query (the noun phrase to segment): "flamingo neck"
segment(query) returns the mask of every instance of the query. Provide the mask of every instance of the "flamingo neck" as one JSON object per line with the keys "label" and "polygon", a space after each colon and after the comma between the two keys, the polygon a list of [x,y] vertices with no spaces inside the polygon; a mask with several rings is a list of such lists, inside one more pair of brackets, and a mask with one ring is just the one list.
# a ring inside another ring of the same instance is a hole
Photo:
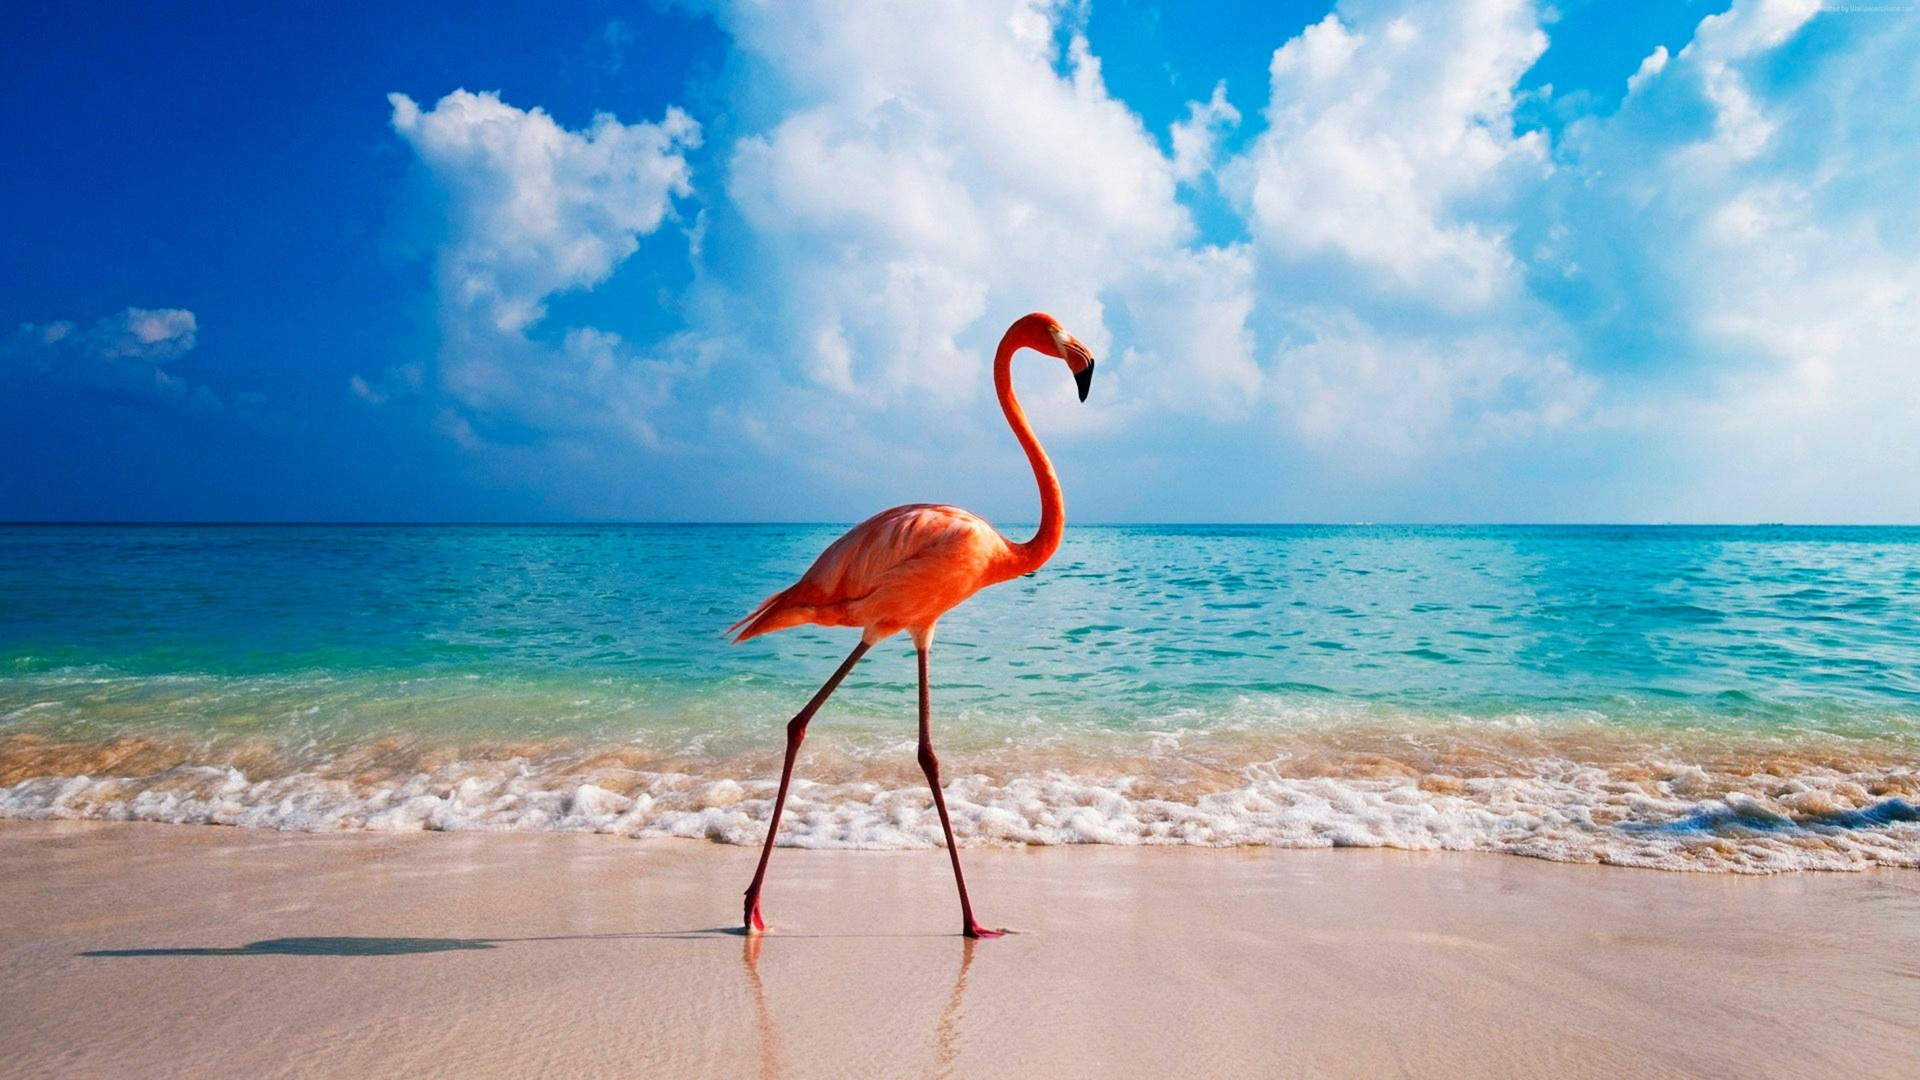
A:
{"label": "flamingo neck", "polygon": [[996,351],[994,367],[995,391],[1002,409],[1033,470],[1039,490],[1041,512],[1038,530],[1029,541],[1011,544],[1013,558],[1005,577],[1019,576],[1036,570],[1052,556],[1059,546],[1064,526],[1064,500],[1058,477],[1013,391],[1011,373],[1012,354],[1029,344],[1019,325],[1007,332]]}

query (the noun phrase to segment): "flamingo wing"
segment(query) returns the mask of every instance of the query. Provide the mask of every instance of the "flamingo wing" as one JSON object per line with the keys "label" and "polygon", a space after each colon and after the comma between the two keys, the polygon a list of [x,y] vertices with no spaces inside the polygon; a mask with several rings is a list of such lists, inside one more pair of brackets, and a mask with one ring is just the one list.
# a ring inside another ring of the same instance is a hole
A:
{"label": "flamingo wing", "polygon": [[736,642],[801,624],[878,627],[890,633],[902,627],[927,623],[980,587],[995,559],[1005,554],[1007,543],[985,520],[960,508],[936,504],[914,504],[888,509],[854,527],[828,547],[794,585],[774,594],[729,630]]}

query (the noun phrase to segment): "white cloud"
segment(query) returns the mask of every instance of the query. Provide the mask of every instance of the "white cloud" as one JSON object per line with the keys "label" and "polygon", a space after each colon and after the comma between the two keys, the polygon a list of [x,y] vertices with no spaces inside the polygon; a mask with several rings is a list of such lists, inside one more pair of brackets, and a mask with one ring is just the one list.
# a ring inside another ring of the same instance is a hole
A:
{"label": "white cloud", "polygon": [[219,398],[207,387],[194,385],[161,366],[184,356],[197,345],[198,322],[194,312],[183,309],[148,309],[129,307],[121,312],[103,317],[84,330],[69,321],[21,325],[0,350],[3,354],[39,375],[99,390],[154,397],[206,412],[220,408]]}
{"label": "white cloud", "polygon": [[1173,150],[1173,170],[1175,178],[1183,182],[1192,182],[1203,174],[1213,171],[1220,135],[1225,131],[1237,126],[1241,119],[1240,112],[1226,99],[1226,85],[1224,80],[1216,84],[1208,102],[1188,102],[1188,118],[1170,125],[1170,139]]}
{"label": "white cloud", "polygon": [[[1818,502],[1843,474],[1906,487],[1920,415],[1904,341],[1920,336],[1920,206],[1910,199],[1920,148],[1912,139],[1914,25],[1848,24],[1812,76],[1783,77],[1776,59],[1817,12],[1810,0],[1743,2],[1702,22],[1692,42],[1605,77],[1630,85],[1619,111],[1572,121],[1557,139],[1514,126],[1520,80],[1547,46],[1541,12],[1527,0],[1353,0],[1276,48],[1258,136],[1223,161],[1224,135],[1241,120],[1221,85],[1170,128],[1171,154],[1107,86],[1071,5],[1020,0],[846,11],[828,0],[723,4],[715,14],[736,45],[724,86],[739,135],[713,156],[726,179],[688,235],[695,273],[686,332],[642,349],[601,328],[544,324],[550,298],[603,283],[688,195],[698,125],[680,113],[635,126],[602,116],[579,132],[486,95],[453,94],[428,111],[396,95],[393,124],[446,195],[447,234],[437,262],[445,345],[436,376],[449,401],[437,425],[464,445],[486,445],[522,429],[661,445],[663,408],[703,373],[725,373],[725,392],[688,411],[704,452],[750,455],[868,499],[895,483],[950,478],[953,462],[1003,436],[988,390],[988,353],[1007,320],[1035,307],[1055,313],[1101,355],[1097,409],[1078,406],[1062,373],[1020,377],[1041,430],[1114,448],[1119,434],[1177,456],[1195,417],[1255,448],[1275,423],[1318,463],[1398,476],[1411,494],[1461,450],[1523,476],[1529,454],[1582,459],[1582,438],[1633,449],[1734,505],[1765,505],[1769,489]],[[1246,223],[1246,242],[1203,243],[1186,206],[1210,174]],[[374,403],[428,381],[397,368],[351,388]]]}
{"label": "white cloud", "polygon": [[102,358],[157,362],[174,359],[191,350],[197,343],[197,320],[193,312],[181,309],[144,309],[129,307],[123,312],[100,320],[88,333],[88,349]]}
{"label": "white cloud", "polygon": [[1274,52],[1266,130],[1226,175],[1268,257],[1284,260],[1334,256],[1359,270],[1368,288],[1462,308],[1488,303],[1511,291],[1515,273],[1498,212],[1510,187],[1539,177],[1548,164],[1542,135],[1513,132],[1514,87],[1548,44],[1529,0],[1470,0],[1456,4],[1349,2]]}
{"label": "white cloud", "polygon": [[1150,401],[1221,420],[1244,416],[1260,400],[1265,376],[1255,359],[1256,343],[1249,325],[1255,306],[1255,260],[1247,245],[1173,252],[1143,271],[1152,286],[1132,295],[1129,342],[1123,354],[1124,363],[1115,374],[1124,392],[1143,382],[1152,386]]}
{"label": "white cloud", "polygon": [[1689,148],[1687,155],[1692,165],[1747,159],[1758,153],[1772,137],[1774,124],[1750,92],[1738,63],[1772,50],[1787,40],[1820,10],[1820,0],[1762,0],[1736,4],[1724,13],[1708,16],[1699,24],[1693,40],[1679,53],[1680,67],[1693,77],[1715,113],[1715,138]]}
{"label": "white cloud", "polygon": [[1524,265],[1507,241],[1526,205],[1552,173],[1545,134],[1513,130],[1518,81],[1547,46],[1537,10],[1526,0],[1483,0],[1445,5],[1365,0],[1347,3],[1274,50],[1265,131],[1220,173],[1253,235],[1259,303],[1251,318],[1268,331],[1273,366],[1266,382],[1279,419],[1306,446],[1341,464],[1376,471],[1413,470],[1432,455],[1578,425],[1595,405],[1601,386],[1566,357],[1553,317],[1526,295]]}
{"label": "white cloud", "polygon": [[1665,45],[1659,45],[1644,59],[1634,74],[1628,77],[1628,94],[1636,92],[1662,72],[1670,60],[1670,55]]}
{"label": "white cloud", "polygon": [[[780,103],[771,122],[741,138],[730,154],[728,193],[746,228],[736,242],[751,270],[730,281],[738,293],[772,305],[740,304],[727,332],[748,336],[755,354],[792,358],[788,384],[757,405],[756,421],[804,431],[815,416],[865,407],[862,426],[884,445],[917,445],[1004,437],[990,394],[990,350],[1008,322],[1031,309],[1050,311],[1101,355],[1097,410],[1079,406],[1064,372],[1021,377],[1023,397],[1039,428],[1060,438],[1112,430],[1151,406],[1208,412],[1245,411],[1261,380],[1246,322],[1251,307],[1252,265],[1244,250],[1203,246],[1177,193],[1177,168],[1201,168],[1202,143],[1233,114],[1223,95],[1194,108],[1184,167],[1165,154],[1136,114],[1106,91],[1098,60],[1059,4],[1003,2],[866,9],[854,19],[833,2],[727,5],[719,18],[735,39],[750,94]],[[1127,350],[1113,357],[1115,304],[1126,310]]]}
{"label": "white cloud", "polygon": [[1599,385],[1556,354],[1541,354],[1532,343],[1495,329],[1434,338],[1383,331],[1341,312],[1307,314],[1312,340],[1285,351],[1275,379],[1280,408],[1310,445],[1337,451],[1346,468],[1396,468],[1407,459],[1438,450],[1458,451],[1490,441],[1518,439],[1570,426],[1586,417]]}
{"label": "white cloud", "polygon": [[[1783,81],[1773,71],[1774,54],[1818,14],[1817,3],[1745,2],[1702,21],[1693,40],[1651,81],[1643,81],[1617,117],[1582,132],[1581,164],[1596,198],[1630,206],[1636,233],[1661,239],[1643,250],[1656,279],[1640,286],[1659,295],[1687,334],[1676,364],[1704,368],[1690,392],[1674,395],[1662,411],[1676,452],[1720,516],[1805,516],[1910,518],[1920,511],[1913,461],[1920,458],[1920,382],[1915,379],[1911,342],[1920,339],[1920,247],[1914,239],[1911,177],[1920,172],[1920,148],[1908,136],[1917,98],[1911,58],[1920,50],[1920,28],[1907,19],[1886,27],[1841,23],[1838,42],[1804,61],[1811,68]],[[1672,121],[1702,111],[1711,119],[1704,127]],[[1608,233],[1619,229],[1619,218],[1595,223]],[[1632,299],[1634,283],[1613,283]]]}
{"label": "white cloud", "polygon": [[[438,374],[441,386],[468,415],[463,430],[471,434],[477,421],[529,426],[543,433],[597,429],[650,443],[656,436],[643,414],[663,401],[662,375],[676,366],[631,349],[618,335],[583,326],[564,331],[557,344],[534,338],[553,295],[592,288],[604,282],[669,215],[674,199],[692,193],[686,152],[700,144],[700,126],[683,112],[670,108],[661,122],[624,124],[610,114],[598,113],[584,131],[566,131],[541,109],[518,110],[495,95],[458,90],[425,111],[403,94],[390,95],[393,129],[410,145],[444,198],[445,236],[435,261],[443,340]],[[371,402],[393,392],[361,378],[354,391]]]}
{"label": "white cloud", "polygon": [[1737,0],[1727,11],[1706,16],[1697,27],[1693,39],[1681,52],[1704,65],[1715,65],[1751,57],[1778,47],[1794,35],[1821,10],[1822,0]]}

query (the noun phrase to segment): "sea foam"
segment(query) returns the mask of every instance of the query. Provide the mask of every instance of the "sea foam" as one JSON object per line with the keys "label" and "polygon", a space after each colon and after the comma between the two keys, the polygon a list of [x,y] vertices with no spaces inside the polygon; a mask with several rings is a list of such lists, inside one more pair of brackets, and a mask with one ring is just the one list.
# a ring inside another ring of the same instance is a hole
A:
{"label": "sea foam", "polygon": [[[1777,755],[1713,769],[1686,762],[1596,764],[1549,756],[1531,758],[1522,769],[1409,772],[1362,754],[1360,766],[1314,762],[1299,776],[1272,762],[1251,763],[1201,780],[1163,758],[1140,758],[1137,770],[1037,768],[950,774],[945,793],[959,841],[966,846],[1079,844],[1385,848],[1486,852],[1674,870],[1740,872],[1920,867],[1920,770],[1894,762],[1801,760],[1786,769]],[[179,764],[142,776],[32,776],[0,789],[0,816],[221,824],[307,831],[372,830],[588,831],[634,837],[682,837],[745,845],[761,843],[775,788],[771,778],[648,770],[608,763],[603,755],[564,754],[450,760],[416,771],[321,767],[255,777],[232,765]],[[925,784],[908,782],[898,771],[842,764],[831,782],[796,779],[782,826],[781,844],[809,848],[923,848],[942,842]]]}

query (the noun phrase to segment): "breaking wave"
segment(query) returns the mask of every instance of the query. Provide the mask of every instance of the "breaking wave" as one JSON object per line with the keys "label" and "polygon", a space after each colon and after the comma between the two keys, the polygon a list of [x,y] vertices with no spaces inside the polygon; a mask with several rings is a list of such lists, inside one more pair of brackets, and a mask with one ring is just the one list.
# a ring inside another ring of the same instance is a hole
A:
{"label": "breaking wave", "polygon": [[[1755,873],[1920,866],[1920,771],[1909,758],[1835,738],[1635,741],[1592,730],[1551,732],[1511,723],[1420,731],[1366,725],[1284,735],[1185,733],[1055,739],[1040,748],[972,748],[973,762],[949,760],[946,794],[962,845],[1082,844],[1385,848],[1487,852],[1671,870]],[[498,744],[452,748],[383,738],[325,753],[270,744],[129,736],[76,744],[18,733],[0,740],[0,817],[205,823],[296,830],[588,831],[634,837],[688,837],[739,845],[762,842],[779,760],[762,752],[703,758],[631,746]],[[783,845],[817,848],[915,848],[939,845],[940,828],[908,742],[816,738],[802,757],[780,837]]]}

